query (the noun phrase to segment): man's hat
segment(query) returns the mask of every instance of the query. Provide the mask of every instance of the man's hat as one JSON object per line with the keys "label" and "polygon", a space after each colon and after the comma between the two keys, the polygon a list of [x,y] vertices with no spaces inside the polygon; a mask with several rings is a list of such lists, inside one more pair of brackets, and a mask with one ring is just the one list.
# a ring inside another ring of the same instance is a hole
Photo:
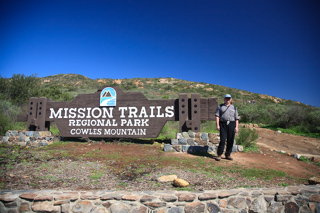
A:
{"label": "man's hat", "polygon": [[226,94],[225,97],[226,98],[232,98],[230,94]]}

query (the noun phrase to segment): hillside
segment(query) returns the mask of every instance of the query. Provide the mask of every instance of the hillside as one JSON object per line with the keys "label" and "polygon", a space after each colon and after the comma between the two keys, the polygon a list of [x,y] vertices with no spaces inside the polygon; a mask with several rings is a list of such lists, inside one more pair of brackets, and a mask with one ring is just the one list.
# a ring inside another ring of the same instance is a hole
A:
{"label": "hillside", "polygon": [[268,104],[274,103],[291,104],[300,104],[300,103],[271,96],[263,94],[254,93],[247,91],[214,84],[209,84],[201,82],[194,82],[171,78],[148,78],[116,79],[102,78],[104,79],[91,79],[85,76],[76,74],[60,74],[41,78],[41,83],[45,88],[55,86],[57,86],[65,92],[70,93],[74,98],[77,94],[84,93],[90,93],[94,92],[99,88],[106,85],[115,85],[121,88],[125,91],[137,91],[141,92],[149,99],[159,99],[178,98],[178,93],[200,93],[201,97],[218,97],[219,102],[223,102],[223,98],[226,93],[232,94],[235,104],[241,103],[242,104],[246,104],[253,100],[257,103]]}
{"label": "hillside", "polygon": [[[0,77],[0,109],[0,132],[4,132],[11,127],[17,119],[18,113],[27,111],[27,104],[30,97],[45,97],[50,98],[54,101],[70,101],[79,94],[88,94],[96,92],[99,88],[109,85],[117,86],[126,92],[142,92],[149,100],[156,99],[177,99],[181,93],[199,93],[201,97],[214,97],[218,99],[218,104],[223,103],[224,94],[232,94],[234,105],[237,107],[240,118],[240,122],[247,123],[264,124],[266,127],[291,133],[312,137],[320,138],[320,108],[307,105],[297,102],[278,98],[271,96],[214,84],[209,84],[202,82],[195,82],[171,78],[148,78],[116,79],[105,78],[99,79],[91,79],[83,75],[71,74],[61,74],[41,78],[37,78],[36,75],[26,76],[22,74],[15,74],[9,79]],[[209,129],[213,128],[211,123]],[[163,132],[168,131],[164,129]],[[172,127],[166,129],[172,129]]]}

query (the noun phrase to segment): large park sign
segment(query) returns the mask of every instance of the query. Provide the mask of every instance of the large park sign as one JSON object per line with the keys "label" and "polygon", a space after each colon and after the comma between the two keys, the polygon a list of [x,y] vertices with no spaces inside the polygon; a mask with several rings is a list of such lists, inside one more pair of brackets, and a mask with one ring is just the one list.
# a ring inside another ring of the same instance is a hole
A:
{"label": "large park sign", "polygon": [[95,93],[91,94],[80,94],[72,102],[54,102],[49,99],[44,97],[38,98],[32,97],[29,101],[29,108],[27,125],[29,130],[40,131],[50,130],[50,122],[55,122],[59,129],[61,136],[66,137],[75,137],[128,138],[153,138],[158,136],[161,130],[167,121],[179,121],[180,132],[190,130],[200,132],[200,120],[214,120],[214,113],[217,106],[217,102],[216,98],[200,98],[199,93],[192,93],[189,98],[187,93],[179,93],[179,99],[149,100],[140,92],[123,92],[120,88],[113,86],[107,86],[100,89]]}

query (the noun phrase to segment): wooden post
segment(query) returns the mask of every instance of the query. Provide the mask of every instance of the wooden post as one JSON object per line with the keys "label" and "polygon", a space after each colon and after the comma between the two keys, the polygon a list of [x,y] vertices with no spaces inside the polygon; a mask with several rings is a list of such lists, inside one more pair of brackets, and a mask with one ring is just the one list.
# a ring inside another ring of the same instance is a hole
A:
{"label": "wooden post", "polygon": [[200,109],[200,94],[198,93],[192,93],[191,96],[191,115],[192,125],[191,130],[195,132],[199,132],[200,130],[200,120],[201,116]]}
{"label": "wooden post", "polygon": [[40,97],[38,100],[37,117],[37,123],[38,123],[37,127],[37,131],[44,131],[49,130],[45,128],[46,112],[46,108],[47,98],[45,97]]}
{"label": "wooden post", "polygon": [[37,116],[37,112],[38,98],[34,97],[33,97],[29,99],[28,113],[27,128],[27,129],[31,131],[35,131],[36,129],[37,124],[36,120]]}
{"label": "wooden post", "polygon": [[186,121],[188,120],[188,116],[189,112],[188,107],[188,95],[185,93],[180,93],[179,96],[179,130],[180,132],[187,131]]}

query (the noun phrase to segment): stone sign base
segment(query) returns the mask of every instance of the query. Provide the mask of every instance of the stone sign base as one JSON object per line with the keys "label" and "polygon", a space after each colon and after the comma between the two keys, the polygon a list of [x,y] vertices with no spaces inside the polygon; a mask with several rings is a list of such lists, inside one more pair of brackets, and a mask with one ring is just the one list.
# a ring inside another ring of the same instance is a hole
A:
{"label": "stone sign base", "polygon": [[15,130],[8,130],[5,135],[0,141],[0,143],[4,143],[10,145],[17,145],[22,146],[37,147],[49,145],[53,143],[54,139],[54,137],[50,131],[35,131]]}
{"label": "stone sign base", "polygon": [[[202,133],[188,132],[184,132],[182,133],[177,133],[176,137],[175,139],[171,139],[171,144],[165,144],[164,147],[164,151],[169,152],[169,151],[176,152],[184,152],[192,154],[216,154],[218,146],[218,145],[220,141],[219,133]],[[234,140],[233,152],[243,151],[243,146],[239,145],[236,145],[236,143]]]}

